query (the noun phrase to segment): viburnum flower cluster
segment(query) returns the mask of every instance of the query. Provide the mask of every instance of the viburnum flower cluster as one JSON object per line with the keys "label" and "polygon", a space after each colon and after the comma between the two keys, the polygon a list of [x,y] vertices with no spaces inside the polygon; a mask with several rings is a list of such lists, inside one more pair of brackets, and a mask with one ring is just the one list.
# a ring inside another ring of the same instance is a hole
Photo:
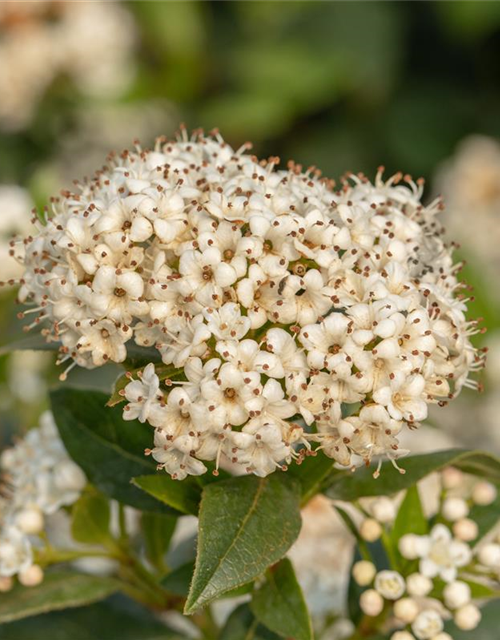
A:
{"label": "viburnum flower cluster", "polygon": [[40,417],[40,426],[31,430],[11,448],[3,451],[0,457],[0,467],[2,480],[0,504],[0,590],[7,590],[12,584],[12,577],[17,575],[21,583],[27,586],[38,584],[43,578],[42,569],[35,563],[34,550],[44,529],[45,517],[56,513],[61,507],[73,504],[79,497],[86,483],[86,478],[79,466],[70,459],[59,436],[51,414],[47,412]]}
{"label": "viburnum flower cluster", "polygon": [[404,454],[396,437],[404,426],[412,428],[426,418],[429,403],[444,404],[465,386],[477,386],[468,376],[484,362],[468,340],[478,323],[465,320],[466,304],[451,247],[445,243],[437,215],[443,206],[439,199],[425,207],[421,202],[423,184],[398,174],[384,181],[380,169],[373,184],[362,175],[347,175],[338,191],[315,170],[290,163],[286,170],[277,170],[278,158],[261,161],[246,153],[247,144],[235,152],[217,133],[208,137],[196,132],[190,140],[185,132],[174,142],[159,139],[153,151],[137,150],[112,156],[95,177],[54,199],[42,222],[36,217],[37,233],[12,249],[26,264],[18,298],[34,304],[35,326],[42,326],[47,340],[61,342],[62,361],[90,368],[127,359],[127,342],[154,348],[164,364],[156,371],[153,363],[125,389],[125,418],[137,418],[155,427],[153,457],[175,478],[204,473],[206,461],[229,461],[242,471],[264,476],[295,459],[301,460],[314,443],[343,466],[382,455],[394,460]]}
{"label": "viburnum flower cluster", "polygon": [[[407,533],[399,539],[398,548],[406,571],[386,570],[378,571],[373,563],[367,560],[361,560],[353,565],[352,572],[353,578],[359,586],[368,587],[360,596],[360,607],[367,616],[376,617],[389,608],[393,628],[397,628],[390,640],[453,640],[444,630],[446,621],[452,619],[458,628],[466,631],[476,629],[481,619],[481,612],[474,599],[470,581],[479,582],[485,594],[489,586],[495,592],[500,581],[500,543],[489,536],[482,541],[479,528],[471,513],[473,507],[490,507],[497,497],[497,491],[493,484],[483,481],[470,482],[470,478],[455,468],[447,468],[440,475],[440,487],[442,498],[433,519],[437,522],[426,535]],[[360,528],[361,537],[372,543],[381,537],[385,528],[389,536],[397,513],[396,502],[388,498],[379,498],[370,505],[371,517],[365,519]],[[408,522],[407,527],[411,531],[412,523]]]}

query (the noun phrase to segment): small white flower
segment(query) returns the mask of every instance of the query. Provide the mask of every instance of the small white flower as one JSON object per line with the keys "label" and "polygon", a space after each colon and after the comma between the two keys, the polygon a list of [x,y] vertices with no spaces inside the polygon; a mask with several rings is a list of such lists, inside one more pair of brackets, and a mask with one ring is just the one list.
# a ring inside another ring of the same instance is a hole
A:
{"label": "small white flower", "polygon": [[419,612],[419,605],[414,599],[410,598],[402,598],[394,603],[394,615],[400,620],[406,624],[410,624],[414,621],[417,616]]}
{"label": "small white flower", "polygon": [[352,572],[353,577],[357,584],[361,586],[366,586],[370,584],[375,577],[376,573],[376,569],[374,564],[366,560],[362,560],[357,562],[353,565]]}
{"label": "small white flower", "polygon": [[376,519],[366,518],[361,524],[359,532],[363,539],[369,542],[373,542],[379,539],[382,534],[382,528],[380,524]]}
{"label": "small white flower", "polygon": [[471,589],[467,583],[459,581],[455,581],[446,585],[443,592],[444,600],[447,607],[451,609],[456,609],[462,607],[470,602],[471,598]]}
{"label": "small white flower", "polygon": [[372,589],[368,589],[361,594],[360,599],[360,607],[363,612],[367,615],[371,617],[375,617],[379,615],[382,610],[384,605],[384,601],[381,595],[376,590]]}
{"label": "small white flower", "polygon": [[481,620],[481,612],[474,604],[469,603],[457,610],[454,615],[454,621],[458,628],[465,631],[473,630],[478,626]]}
{"label": "small white flower", "polygon": [[431,640],[443,630],[444,624],[440,614],[433,610],[424,610],[416,618],[411,627],[413,632],[418,640]]}
{"label": "small white flower", "polygon": [[487,567],[496,568],[500,568],[500,545],[493,543],[488,543],[481,546],[477,554],[478,559],[480,563]]}
{"label": "small white flower", "polygon": [[462,498],[454,497],[449,497],[444,500],[441,511],[444,518],[452,522],[454,522],[464,518],[468,515],[469,511],[468,505]]}
{"label": "small white flower", "polygon": [[377,573],[375,580],[375,588],[385,599],[396,600],[400,598],[405,591],[405,582],[403,577],[398,572],[394,571],[385,570]]}
{"label": "small white flower", "polygon": [[421,558],[419,566],[421,573],[425,576],[433,578],[438,576],[446,582],[451,582],[455,580],[458,569],[468,564],[471,559],[472,554],[469,546],[463,542],[453,539],[450,530],[443,525],[438,524],[434,526],[429,536],[423,536],[426,548],[421,550],[419,557]]}
{"label": "small white flower", "polygon": [[431,591],[433,587],[433,583],[431,579],[419,573],[413,573],[407,577],[406,581],[407,591],[411,596],[418,598],[425,597]]}

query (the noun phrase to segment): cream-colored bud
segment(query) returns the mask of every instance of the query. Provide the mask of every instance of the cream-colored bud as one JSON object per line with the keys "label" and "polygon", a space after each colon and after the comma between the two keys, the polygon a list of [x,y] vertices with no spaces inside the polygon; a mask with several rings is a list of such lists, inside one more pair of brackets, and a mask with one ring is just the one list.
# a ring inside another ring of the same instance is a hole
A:
{"label": "cream-colored bud", "polygon": [[375,579],[375,589],[385,598],[389,600],[396,600],[402,596],[405,590],[405,580],[397,571],[385,570],[378,573]]}
{"label": "cream-colored bud", "polygon": [[427,577],[419,573],[414,573],[407,577],[406,582],[407,587],[407,591],[411,596],[418,597],[424,597],[433,589],[433,584],[431,580]]}
{"label": "cream-colored bud", "polygon": [[362,560],[357,562],[353,565],[352,572],[353,577],[357,584],[361,586],[368,586],[373,580],[375,576],[376,572],[376,568],[374,564],[368,561]]}
{"label": "cream-colored bud", "polygon": [[43,530],[44,522],[44,518],[42,512],[37,508],[26,508],[17,513],[15,520],[17,527],[24,533],[28,535],[35,535],[39,533]]}
{"label": "cream-colored bud", "polygon": [[370,511],[375,519],[382,523],[388,523],[393,522],[396,516],[396,508],[393,500],[389,498],[385,497],[381,497],[376,500],[371,504]]}
{"label": "cream-colored bud", "polygon": [[383,609],[384,601],[382,597],[376,590],[372,589],[368,589],[361,594],[360,599],[360,607],[363,612],[368,616],[375,617],[379,615]]}
{"label": "cream-colored bud", "polygon": [[381,537],[382,533],[382,528],[380,524],[377,520],[370,518],[366,518],[362,523],[360,527],[359,533],[363,539],[369,542],[373,542],[377,540]]}
{"label": "cream-colored bud", "polygon": [[432,640],[453,640],[452,636],[451,636],[446,632],[441,632],[432,638]]}
{"label": "cream-colored bud", "polygon": [[423,549],[422,537],[414,534],[406,534],[400,538],[398,545],[399,550],[401,554],[404,558],[412,560],[417,558],[421,556]]}
{"label": "cream-colored bud", "polygon": [[487,567],[500,567],[500,545],[493,543],[489,543],[481,547],[477,555],[479,562]]}
{"label": "cream-colored bud", "polygon": [[412,624],[412,630],[418,640],[431,640],[439,633],[443,630],[444,623],[438,612],[434,610],[429,609],[421,612]]}
{"label": "cream-colored bud", "polygon": [[469,508],[467,504],[463,499],[455,497],[451,497],[444,500],[441,511],[444,518],[452,522],[454,522],[460,519],[467,517],[469,512]]}
{"label": "cream-colored bud", "polygon": [[475,540],[478,536],[479,531],[477,523],[469,518],[462,518],[453,524],[452,529],[455,537],[463,541],[468,542]]}
{"label": "cream-colored bud", "polygon": [[18,574],[19,582],[24,586],[29,587],[33,587],[39,585],[43,580],[44,575],[43,571],[41,567],[37,565],[33,565]]}
{"label": "cream-colored bud", "polygon": [[415,600],[411,598],[402,598],[394,603],[394,615],[400,620],[406,624],[411,624],[415,619],[419,612],[419,607]]}
{"label": "cream-colored bud", "polygon": [[447,607],[451,609],[457,609],[469,603],[471,599],[471,589],[467,583],[459,581],[455,581],[446,585],[443,592],[444,600]]}
{"label": "cream-colored bud", "polygon": [[477,483],[473,489],[472,495],[472,499],[475,504],[483,506],[487,506],[494,502],[497,496],[497,491],[494,485],[486,481],[482,481]]}
{"label": "cream-colored bud", "polygon": [[443,487],[448,490],[457,488],[461,486],[464,480],[464,473],[454,467],[447,467],[442,471],[441,476]]}
{"label": "cream-colored bud", "polygon": [[458,628],[466,631],[475,629],[478,625],[481,619],[481,612],[474,604],[469,603],[456,611],[454,615],[454,621]]}
{"label": "cream-colored bud", "polygon": [[390,639],[391,640],[415,640],[413,635],[407,631],[402,630],[404,631],[398,631],[393,634]]}

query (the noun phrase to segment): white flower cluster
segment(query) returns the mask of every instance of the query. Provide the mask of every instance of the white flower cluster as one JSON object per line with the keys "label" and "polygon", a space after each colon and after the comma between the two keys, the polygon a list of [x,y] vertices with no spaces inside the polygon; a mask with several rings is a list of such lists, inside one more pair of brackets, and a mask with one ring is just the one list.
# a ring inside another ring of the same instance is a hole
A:
{"label": "white flower cluster", "polygon": [[135,35],[131,17],[125,9],[114,2],[76,2],[65,0],[37,0],[33,2],[12,1],[0,3],[0,29],[2,37],[0,43],[0,127],[6,129],[20,129],[28,124],[39,101],[55,79],[63,75],[70,77],[85,94],[109,96],[110,92],[121,92],[129,83],[133,66],[131,56]]}
{"label": "white flower cluster", "polygon": [[51,414],[47,412],[41,416],[39,427],[29,430],[25,437],[12,448],[3,451],[0,457],[0,468],[2,475],[2,482],[0,504],[0,590],[5,590],[11,586],[11,577],[17,574],[20,581],[27,586],[35,585],[42,579],[43,574],[40,567],[34,563],[33,545],[44,528],[44,517],[54,514],[60,507],[70,505],[77,500],[86,482],[86,478],[80,468],[69,458],[59,435]]}
{"label": "white flower cluster", "polygon": [[[399,541],[399,552],[405,560],[418,563],[418,570],[404,576],[395,570],[378,571],[370,561],[362,560],[354,564],[352,574],[358,585],[369,588],[362,593],[360,600],[361,609],[367,616],[379,616],[389,601],[394,619],[393,627],[401,628],[391,636],[391,640],[451,640],[451,636],[443,631],[445,621],[452,618],[459,629],[474,630],[481,620],[481,611],[472,601],[473,597],[469,580],[479,578],[483,585],[490,584],[495,587],[500,580],[500,544],[496,542],[487,542],[471,547],[480,535],[477,523],[469,517],[470,506],[490,506],[497,497],[496,487],[483,480],[472,484],[467,501],[463,496],[469,479],[457,469],[449,468],[441,472],[440,483],[444,496],[437,515],[442,522],[434,525],[428,535],[405,534]],[[387,498],[379,498],[370,506],[375,518],[365,518],[360,528],[360,535],[371,543],[382,535],[383,527],[394,520],[396,513],[395,502]]]}
{"label": "white flower cluster", "polygon": [[216,132],[211,138],[196,132],[190,140],[184,132],[176,142],[158,141],[154,151],[127,152],[110,158],[107,166],[91,181],[55,200],[44,224],[35,221],[39,231],[23,243],[25,271],[19,296],[22,301],[33,302],[39,315],[32,326],[46,323],[46,339],[60,341],[64,358],[87,368],[125,359],[128,340],[156,349],[167,368],[163,388],[152,364],[127,388],[125,417],[147,421],[156,428],[153,456],[175,478],[206,471],[203,461],[225,459],[247,472],[265,475],[305,452],[313,441],[343,466],[384,454],[394,460],[402,455],[396,435],[405,424],[413,427],[427,416],[428,403],[444,404],[470,382],[468,373],[484,364],[468,340],[477,323],[465,320],[466,307],[450,248],[444,242],[436,215],[442,206],[439,200],[426,207],[421,204],[422,184],[397,174],[385,182],[380,170],[373,185],[363,175],[349,175],[338,192],[315,172],[289,163],[288,170],[276,170],[277,157],[264,161],[228,146]]}

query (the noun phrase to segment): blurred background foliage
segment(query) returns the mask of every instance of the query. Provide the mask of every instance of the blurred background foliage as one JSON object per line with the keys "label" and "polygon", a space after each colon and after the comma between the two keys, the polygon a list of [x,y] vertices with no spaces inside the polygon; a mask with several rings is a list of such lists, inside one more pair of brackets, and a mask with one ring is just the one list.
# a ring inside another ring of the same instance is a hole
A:
{"label": "blurred background foliage", "polygon": [[[38,208],[55,192],[102,165],[107,151],[129,146],[135,137],[148,147],[159,134],[173,135],[182,121],[189,127],[218,128],[235,148],[250,139],[258,156],[276,155],[320,168],[324,174],[338,179],[346,170],[362,171],[371,177],[382,163],[389,173],[399,170],[427,178],[427,197],[443,191],[459,204],[446,217],[462,243],[461,255],[469,261],[464,273],[477,292],[471,315],[484,317],[496,344],[495,331],[500,329],[497,267],[500,262],[500,150],[495,139],[500,138],[500,2],[326,2],[208,1],[69,3],[42,0],[34,3],[0,2],[0,102],[13,91],[40,81],[41,46],[32,58],[8,53],[20,30],[60,22],[66,5],[107,5],[111,29],[106,33],[97,15],[88,19],[87,30],[75,27],[76,17],[66,18],[70,54],[60,45],[57,65],[47,52],[53,71],[21,120],[0,110],[0,185],[18,185],[26,189]],[[0,360],[2,438],[27,425],[43,403],[44,378],[57,378],[44,357],[41,364],[5,356]],[[499,410],[500,349],[497,345],[492,377],[483,379],[488,391],[480,398],[465,393],[460,408],[439,413],[452,437],[465,444],[477,443],[477,430],[473,433],[469,421],[484,422],[483,442],[500,451],[500,436],[491,435],[492,423],[478,416],[477,408],[493,400],[495,421]],[[96,92],[77,71],[91,54],[90,75],[115,56],[116,66],[107,71],[109,77]],[[0,321],[3,343],[18,330],[12,294],[3,295]],[[490,162],[479,149],[467,156],[467,139],[477,136],[499,156]],[[39,367],[41,372],[30,401],[23,392],[23,381]],[[461,207],[463,189],[468,190],[469,200],[480,197],[481,218],[473,207]],[[466,171],[471,167],[470,178],[456,170],[458,152]],[[26,5],[43,5],[45,9],[32,12],[26,19]],[[485,165],[488,181],[484,188],[476,182],[483,180]],[[117,88],[110,80],[124,77]],[[0,220],[5,215],[0,197]]]}

